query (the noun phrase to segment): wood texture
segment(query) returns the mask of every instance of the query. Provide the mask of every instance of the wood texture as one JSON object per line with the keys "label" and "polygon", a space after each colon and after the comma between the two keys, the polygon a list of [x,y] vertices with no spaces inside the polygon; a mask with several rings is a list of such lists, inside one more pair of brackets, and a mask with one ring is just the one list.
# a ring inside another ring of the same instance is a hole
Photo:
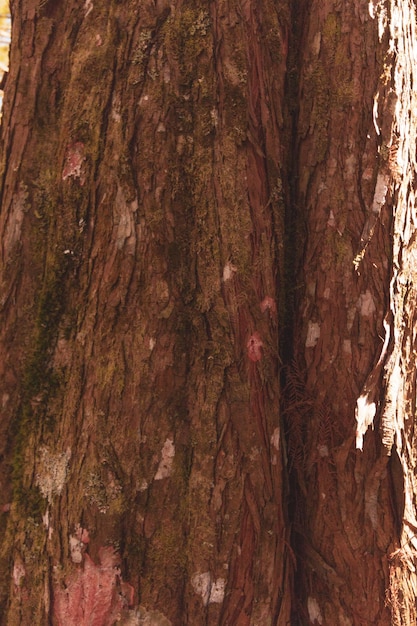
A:
{"label": "wood texture", "polygon": [[412,1],[266,0],[88,0],[81,2],[12,0],[12,44],[1,131],[0,286],[0,624],[11,625],[242,626],[412,624],[416,619],[415,534],[417,530],[414,437],[415,389],[415,104],[416,14]]}
{"label": "wood texture", "polygon": [[279,406],[277,288],[282,252],[281,144],[286,56],[286,16],[274,3],[140,2],[32,3],[14,2],[11,65],[3,122],[2,273],[2,379],[4,454],[12,473],[4,482],[5,505],[9,503],[2,562],[14,564],[2,583],[5,623],[103,624],[121,623],[214,624],[287,623],[290,611],[288,544]]}

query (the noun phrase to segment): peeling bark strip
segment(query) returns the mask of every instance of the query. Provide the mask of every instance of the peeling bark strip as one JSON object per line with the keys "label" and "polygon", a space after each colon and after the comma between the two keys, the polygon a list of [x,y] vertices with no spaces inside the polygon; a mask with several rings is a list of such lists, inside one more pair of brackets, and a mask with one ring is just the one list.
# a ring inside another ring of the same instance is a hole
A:
{"label": "peeling bark strip", "polygon": [[[369,427],[373,424],[377,409],[377,403],[379,403],[379,398],[381,394],[381,378],[382,370],[386,360],[391,333],[390,324],[385,318],[383,323],[384,327],[385,335],[384,341],[379,358],[374,368],[368,376],[360,396],[357,400],[355,414],[357,424],[356,435],[356,447],[363,451],[363,438]],[[388,312],[389,320],[391,316]]]}
{"label": "peeling bark strip", "polygon": [[388,453],[394,455],[393,463],[399,458],[400,468],[400,482],[395,486],[401,492],[397,502],[397,514],[402,528],[398,547],[390,556],[390,582],[389,597],[394,623],[414,623],[417,619],[417,613],[415,601],[417,578],[413,563],[417,549],[416,533],[417,525],[415,471],[416,466],[415,439],[416,357],[415,352],[415,311],[417,254],[416,241],[416,206],[415,183],[417,168],[416,144],[417,138],[417,123],[414,114],[417,104],[415,86],[417,78],[417,49],[416,8],[413,2],[390,2],[391,19],[385,28],[389,37],[391,57],[389,66],[392,109],[391,141],[387,144],[389,151],[389,164],[395,192],[393,227],[393,248],[392,271],[389,296],[393,339],[391,353],[385,367],[384,381],[386,389],[385,405],[382,412],[380,430],[383,443]]}
{"label": "peeling bark strip", "polygon": [[5,95],[2,131],[2,171],[0,301],[3,316],[0,328],[0,467],[1,505],[0,622],[6,624],[95,624],[191,624],[287,624],[291,618],[291,563],[285,505],[283,442],[279,412],[278,295],[283,261],[286,133],[284,96],[288,45],[288,3],[162,0],[59,2],[12,1],[13,29],[10,72]]}

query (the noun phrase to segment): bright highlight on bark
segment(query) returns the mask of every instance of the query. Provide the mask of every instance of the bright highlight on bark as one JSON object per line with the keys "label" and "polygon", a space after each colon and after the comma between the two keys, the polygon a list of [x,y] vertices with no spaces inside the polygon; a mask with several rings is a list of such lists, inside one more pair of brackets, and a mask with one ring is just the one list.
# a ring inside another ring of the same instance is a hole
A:
{"label": "bright highlight on bark", "polygon": [[[11,19],[9,9],[9,4],[7,0],[1,0],[0,3],[0,80],[8,70],[9,60],[9,52],[11,29]],[[3,98],[3,90],[0,88],[0,107],[1,109]]]}
{"label": "bright highlight on bark", "polygon": [[0,71],[7,71],[9,62],[9,51],[11,27],[11,20],[9,10],[9,5],[7,0],[1,0],[0,3]]}
{"label": "bright highlight on bark", "polygon": [[369,426],[373,424],[376,411],[376,406],[375,402],[369,401],[368,395],[362,395],[357,399],[356,416],[357,423],[356,440],[356,447],[361,450],[363,449],[363,438]]}

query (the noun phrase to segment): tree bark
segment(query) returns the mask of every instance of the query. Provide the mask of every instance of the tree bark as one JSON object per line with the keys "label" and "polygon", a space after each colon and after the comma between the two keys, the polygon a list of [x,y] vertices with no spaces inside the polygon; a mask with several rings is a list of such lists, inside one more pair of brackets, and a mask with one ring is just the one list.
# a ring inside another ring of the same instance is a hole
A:
{"label": "tree bark", "polygon": [[297,298],[293,365],[288,374],[287,397],[289,456],[297,489],[293,499],[294,531],[293,540],[298,556],[297,585],[306,620],[322,624],[410,624],[416,621],[414,557],[415,530],[414,439],[414,310],[413,285],[415,202],[415,122],[413,118],[416,44],[416,19],[414,3],[392,1],[381,3],[312,2],[301,36],[298,131],[297,225],[305,229],[298,237],[306,241],[297,282],[302,294]]}
{"label": "tree bark", "polygon": [[117,0],[55,1],[13,0],[11,55],[1,130],[0,295],[0,496],[0,624],[106,625],[118,624],[247,626],[409,624],[416,622],[415,394],[415,120],[416,14],[412,1],[264,0]]}
{"label": "tree bark", "polygon": [[282,142],[288,14],[275,2],[110,2],[103,0],[67,3],[22,1],[12,3],[13,21],[10,73],[6,89],[3,128],[1,351],[2,418],[3,576],[1,597],[5,624],[179,624],[287,624],[289,619],[291,566],[279,405],[277,293],[283,247]]}

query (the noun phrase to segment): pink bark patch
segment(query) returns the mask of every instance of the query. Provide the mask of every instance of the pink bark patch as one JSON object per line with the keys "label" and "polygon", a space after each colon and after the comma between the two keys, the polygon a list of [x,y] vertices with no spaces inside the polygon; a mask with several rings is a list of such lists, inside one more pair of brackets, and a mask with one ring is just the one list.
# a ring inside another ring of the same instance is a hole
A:
{"label": "pink bark patch", "polygon": [[246,345],[247,349],[247,353],[248,357],[251,361],[256,362],[262,359],[262,351],[263,343],[259,333],[255,331],[249,338]]}
{"label": "pink bark patch", "polygon": [[63,585],[56,581],[54,588],[54,612],[59,626],[109,626],[118,620],[121,612],[133,603],[134,590],[129,584],[122,581],[119,568],[119,557],[112,547],[104,547],[99,550],[100,565],[96,565],[89,556],[85,553],[83,566],[78,567],[73,573],[66,577]]}
{"label": "pink bark patch", "polygon": [[62,180],[65,180],[71,177],[80,179],[80,184],[83,185],[85,181],[85,178],[82,165],[86,159],[85,155],[84,144],[81,142],[75,142],[75,143],[68,145],[66,150],[64,166],[62,174]]}
{"label": "pink bark patch", "polygon": [[21,584],[21,580],[25,577],[26,573],[24,565],[20,558],[16,558],[13,569],[13,579],[15,587],[15,590],[19,588]]}
{"label": "pink bark patch", "polygon": [[262,301],[260,304],[260,308],[262,313],[263,313],[268,310],[272,313],[276,313],[276,304],[273,298],[269,296],[266,296]]}

